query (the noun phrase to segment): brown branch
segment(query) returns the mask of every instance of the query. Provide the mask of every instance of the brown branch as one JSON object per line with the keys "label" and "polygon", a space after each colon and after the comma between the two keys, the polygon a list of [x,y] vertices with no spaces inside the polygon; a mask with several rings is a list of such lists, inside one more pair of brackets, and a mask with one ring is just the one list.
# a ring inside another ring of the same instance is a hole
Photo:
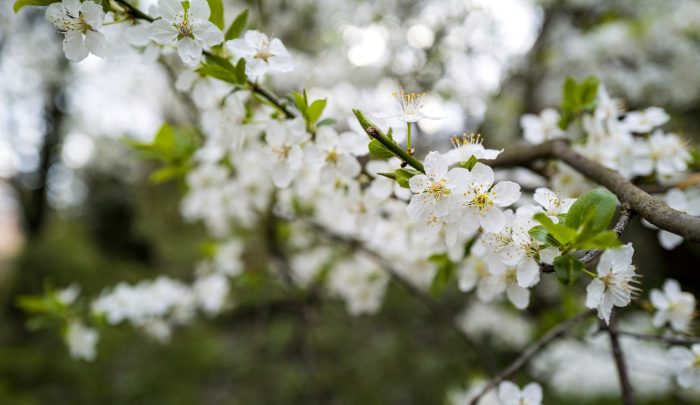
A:
{"label": "brown branch", "polygon": [[610,338],[612,355],[615,362],[622,393],[623,405],[634,405],[633,389],[629,378],[622,348],[619,342],[619,338],[618,333],[615,327],[616,320],[614,314],[611,314],[610,325],[602,325],[603,329],[607,330]]}
{"label": "brown branch", "polygon": [[497,159],[483,162],[493,167],[527,166],[532,160],[554,158],[563,161],[588,178],[607,188],[617,196],[621,203],[627,204],[642,217],[659,228],[679,235],[693,242],[700,242],[700,218],[694,217],[671,208],[667,205],[636,186],[617,172],[587,158],[573,150],[567,141],[558,139],[531,146],[521,146],[502,153]]}
{"label": "brown branch", "polygon": [[563,335],[569,330],[587,319],[596,312],[593,310],[588,310],[580,314],[555,326],[539,339],[526,348],[519,357],[497,375],[489,381],[487,385],[471,400],[470,405],[477,405],[483,396],[498,385],[501,382],[513,375],[523,367],[535,356],[548,345],[553,341]]}
{"label": "brown branch", "polygon": [[700,338],[690,338],[670,336],[650,335],[643,334],[618,330],[615,331],[620,336],[625,336],[641,340],[658,342],[662,343],[666,343],[670,345],[685,345],[700,344]]}

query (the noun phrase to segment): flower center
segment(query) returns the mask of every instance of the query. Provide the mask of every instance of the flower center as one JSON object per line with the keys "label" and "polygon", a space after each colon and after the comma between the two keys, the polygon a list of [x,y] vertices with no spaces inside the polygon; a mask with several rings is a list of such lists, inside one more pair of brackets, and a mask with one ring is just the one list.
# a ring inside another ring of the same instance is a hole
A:
{"label": "flower center", "polygon": [[475,195],[473,199],[469,203],[469,207],[477,211],[482,214],[489,211],[494,204],[490,197],[490,193],[486,192],[482,192]]}
{"label": "flower center", "polygon": [[423,99],[426,93],[405,93],[402,89],[401,93],[397,92],[391,93],[397,101],[403,113],[408,114],[416,114],[420,112],[423,106]]}
{"label": "flower center", "polygon": [[272,56],[269,50],[270,40],[266,38],[265,38],[260,45],[260,46],[257,52],[253,57],[257,59],[263,60],[264,62],[268,62],[270,57]]}
{"label": "flower center", "polygon": [[181,20],[174,25],[178,32],[178,39],[187,38],[187,37],[192,38],[194,37],[194,31],[196,27],[189,18],[189,13],[185,12]]}
{"label": "flower center", "polygon": [[288,156],[291,149],[291,146],[287,145],[283,145],[281,146],[272,148],[273,152],[281,159],[286,159]]}
{"label": "flower center", "polygon": [[430,194],[437,202],[444,197],[448,196],[450,193],[450,191],[445,184],[446,180],[442,179],[432,183],[425,191]]}
{"label": "flower center", "polygon": [[338,158],[339,158],[338,154],[336,150],[332,150],[328,152],[326,156],[326,161],[334,164],[338,162]]}

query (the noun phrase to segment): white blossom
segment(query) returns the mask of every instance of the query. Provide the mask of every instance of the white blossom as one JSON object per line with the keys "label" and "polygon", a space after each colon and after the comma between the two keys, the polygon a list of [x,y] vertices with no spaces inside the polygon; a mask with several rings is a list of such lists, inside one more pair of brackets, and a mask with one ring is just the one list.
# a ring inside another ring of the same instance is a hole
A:
{"label": "white blossom", "polygon": [[63,48],[66,58],[74,62],[82,61],[91,53],[100,57],[105,57],[107,52],[105,36],[100,30],[104,20],[105,14],[101,6],[91,1],[80,2],[80,0],[64,0],[60,3],[50,4],[46,11],[46,18],[64,35]]}
{"label": "white blossom", "polygon": [[469,171],[463,168],[455,168],[448,170],[448,162],[445,156],[435,152],[430,152],[425,159],[425,174],[419,174],[410,178],[409,183],[410,189],[414,193],[407,208],[408,215],[414,221],[427,219],[431,217],[443,218],[460,207],[456,197],[459,193],[463,193],[469,177]]}
{"label": "white blossom", "polygon": [[683,333],[688,332],[691,321],[694,315],[696,303],[695,297],[690,293],[682,291],[678,282],[672,279],[667,279],[663,286],[663,290],[653,289],[650,293],[650,300],[656,311],[653,320],[654,326],[659,327],[669,323],[673,330]]}
{"label": "white blossom", "polygon": [[151,23],[151,38],[156,42],[162,45],[176,45],[181,60],[188,65],[195,66],[200,62],[203,51],[221,43],[224,38],[223,34],[216,25],[209,21],[210,9],[206,0],[191,0],[187,1],[171,0],[158,0],[159,14],[163,17]]}
{"label": "white blossom", "polygon": [[669,356],[673,362],[676,372],[676,380],[681,387],[686,389],[700,384],[700,344],[693,344],[689,350],[687,347],[676,346],[669,349]]}
{"label": "white blossom", "polygon": [[523,137],[529,142],[534,144],[541,143],[547,140],[564,137],[565,133],[559,126],[560,115],[556,110],[549,108],[542,111],[540,115],[528,114],[523,115],[520,120],[520,124],[524,132]]}
{"label": "white blossom", "polygon": [[292,71],[294,67],[291,56],[282,42],[277,38],[270,38],[265,34],[258,31],[250,30],[245,33],[244,38],[235,39],[227,41],[226,45],[231,52],[236,56],[240,58],[244,58],[246,62],[245,72],[250,81],[256,81],[262,77],[267,73],[283,73]]}
{"label": "white blossom", "polygon": [[68,325],[65,338],[67,346],[68,345],[71,356],[76,359],[80,359],[90,361],[94,360],[96,353],[95,348],[99,338],[99,336],[96,330],[85,326],[80,321],[71,321]]}
{"label": "white blossom", "polygon": [[586,307],[591,308],[597,308],[599,318],[609,322],[613,306],[622,307],[627,306],[631,301],[632,296],[636,294],[639,289],[633,285],[636,277],[635,268],[631,263],[634,250],[630,243],[619,248],[606,250],[602,255],[597,268],[597,277],[588,285],[587,290]]}
{"label": "white blossom", "polygon": [[551,190],[545,187],[536,188],[533,198],[544,210],[545,214],[551,218],[554,223],[558,223],[559,219],[558,216],[568,213],[570,208],[576,200],[575,198],[562,198]]}
{"label": "white blossom", "polygon": [[524,386],[522,390],[515,384],[507,380],[500,383],[498,387],[498,395],[503,405],[541,405],[543,397],[542,387],[536,383],[531,383]]}
{"label": "white blossom", "polygon": [[663,125],[669,120],[669,116],[662,108],[656,107],[650,107],[642,111],[638,111],[628,112],[622,122],[622,123],[630,132],[643,133],[649,132],[654,128]]}
{"label": "white blossom", "polygon": [[486,149],[482,144],[483,139],[479,134],[475,135],[474,134],[468,135],[464,134],[461,138],[456,136],[452,137],[452,143],[454,148],[445,154],[450,165],[460,162],[466,162],[472,157],[481,160],[494,160],[503,150]]}
{"label": "white blossom", "polygon": [[466,208],[462,216],[467,228],[465,232],[476,229],[480,226],[487,232],[499,232],[505,225],[505,216],[500,208],[509,206],[517,201],[521,194],[519,185],[510,181],[501,181],[494,186],[494,172],[490,167],[480,163],[476,163],[470,172],[466,173],[466,182],[467,186],[462,203]]}

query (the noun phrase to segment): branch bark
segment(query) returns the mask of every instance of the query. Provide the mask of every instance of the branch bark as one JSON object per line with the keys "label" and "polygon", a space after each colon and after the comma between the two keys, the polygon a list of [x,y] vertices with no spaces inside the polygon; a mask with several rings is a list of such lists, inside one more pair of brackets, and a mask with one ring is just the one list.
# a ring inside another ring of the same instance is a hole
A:
{"label": "branch bark", "polygon": [[471,400],[470,405],[477,405],[483,396],[498,385],[500,383],[514,374],[527,364],[531,359],[553,341],[563,335],[569,330],[587,319],[596,312],[593,310],[588,310],[564,322],[551,329],[544,335],[525,349],[519,357],[488,382],[486,386]]}
{"label": "branch bark", "polygon": [[693,242],[700,242],[700,218],[694,217],[671,208],[641,189],[617,172],[587,158],[574,151],[566,140],[552,140],[536,145],[513,148],[501,154],[497,159],[483,162],[493,167],[525,166],[538,159],[557,159],[568,164],[580,173],[595,182],[607,188],[617,196],[621,203],[627,204],[642,217],[659,228],[679,235]]}
{"label": "branch bark", "polygon": [[610,324],[603,327],[609,334],[611,345],[611,350],[616,366],[624,405],[634,405],[633,389],[630,381],[624,356],[619,340],[618,333],[615,326],[616,320],[613,314],[610,320]]}
{"label": "branch bark", "polygon": [[617,335],[621,336],[625,336],[633,338],[640,340],[652,341],[662,343],[666,343],[670,345],[687,345],[700,344],[700,338],[688,338],[671,336],[649,335],[626,331],[616,330]]}

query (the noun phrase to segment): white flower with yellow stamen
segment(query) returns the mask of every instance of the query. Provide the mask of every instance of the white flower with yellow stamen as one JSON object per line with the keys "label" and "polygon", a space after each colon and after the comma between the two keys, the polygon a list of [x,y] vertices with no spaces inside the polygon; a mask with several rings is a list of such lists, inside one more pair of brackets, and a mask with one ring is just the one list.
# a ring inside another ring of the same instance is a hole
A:
{"label": "white flower with yellow stamen", "polygon": [[82,3],[78,0],[64,0],[60,3],[53,3],[46,9],[46,17],[65,37],[63,41],[63,48],[66,58],[74,62],[83,61],[90,53],[103,58],[106,54],[106,42],[104,34],[99,31],[102,26],[105,14],[101,6],[91,1],[86,1]]}
{"label": "white flower with yellow stamen", "polygon": [[426,115],[423,111],[425,93],[407,93],[403,91],[397,92],[393,92],[392,94],[396,101],[397,106],[396,110],[389,113],[374,114],[379,118],[386,119],[396,119],[409,124],[425,119],[440,119],[443,117],[434,117]]}
{"label": "white flower with yellow stamen", "polygon": [[244,38],[230,40],[225,43],[227,47],[235,56],[246,59],[246,74],[251,81],[255,81],[264,75],[269,72],[274,72],[283,73],[292,71],[294,67],[291,56],[282,42],[277,38],[270,38],[265,34],[258,31],[251,30],[246,32]]}
{"label": "white flower with yellow stamen", "polygon": [[448,165],[446,157],[437,152],[430,152],[425,159],[425,174],[413,176],[409,181],[410,190],[414,193],[407,208],[408,215],[413,221],[424,220],[432,217],[441,218],[448,216],[449,212],[461,209],[456,197],[463,193],[469,176],[469,171],[463,168],[454,168],[448,171]]}
{"label": "white flower with yellow stamen", "polygon": [[452,142],[454,149],[446,153],[449,164],[454,164],[460,162],[467,162],[472,156],[477,159],[494,160],[503,150],[486,149],[482,144],[483,140],[482,136],[479,134],[464,134],[460,137],[456,136],[452,137]]}
{"label": "white flower with yellow stamen", "polygon": [[467,187],[463,194],[462,205],[467,208],[464,214],[464,224],[468,224],[472,229],[464,229],[465,232],[476,230],[480,225],[487,232],[498,232],[506,225],[506,219],[501,207],[506,207],[514,203],[519,199],[521,194],[519,185],[510,181],[502,181],[494,186],[494,172],[490,167],[477,162],[467,176]]}
{"label": "white flower with yellow stamen", "polygon": [[545,187],[536,188],[533,198],[543,208],[546,215],[550,217],[554,223],[558,223],[559,219],[557,216],[568,213],[570,208],[576,200],[575,198],[562,198],[551,190]]}
{"label": "white flower with yellow stamen", "polygon": [[201,59],[203,51],[221,43],[225,37],[219,28],[209,21],[210,9],[206,0],[191,0],[187,1],[171,0],[158,0],[159,13],[163,17],[153,22],[150,27],[152,40],[162,45],[177,44],[178,53],[182,61],[191,66],[195,66]]}
{"label": "white flower with yellow stamen", "polygon": [[591,308],[597,308],[599,318],[609,322],[613,306],[622,307],[626,306],[631,302],[632,296],[637,294],[640,290],[634,285],[636,277],[635,268],[631,263],[634,250],[630,243],[619,248],[607,250],[603,253],[597,268],[598,276],[588,285],[587,290],[586,307]]}

